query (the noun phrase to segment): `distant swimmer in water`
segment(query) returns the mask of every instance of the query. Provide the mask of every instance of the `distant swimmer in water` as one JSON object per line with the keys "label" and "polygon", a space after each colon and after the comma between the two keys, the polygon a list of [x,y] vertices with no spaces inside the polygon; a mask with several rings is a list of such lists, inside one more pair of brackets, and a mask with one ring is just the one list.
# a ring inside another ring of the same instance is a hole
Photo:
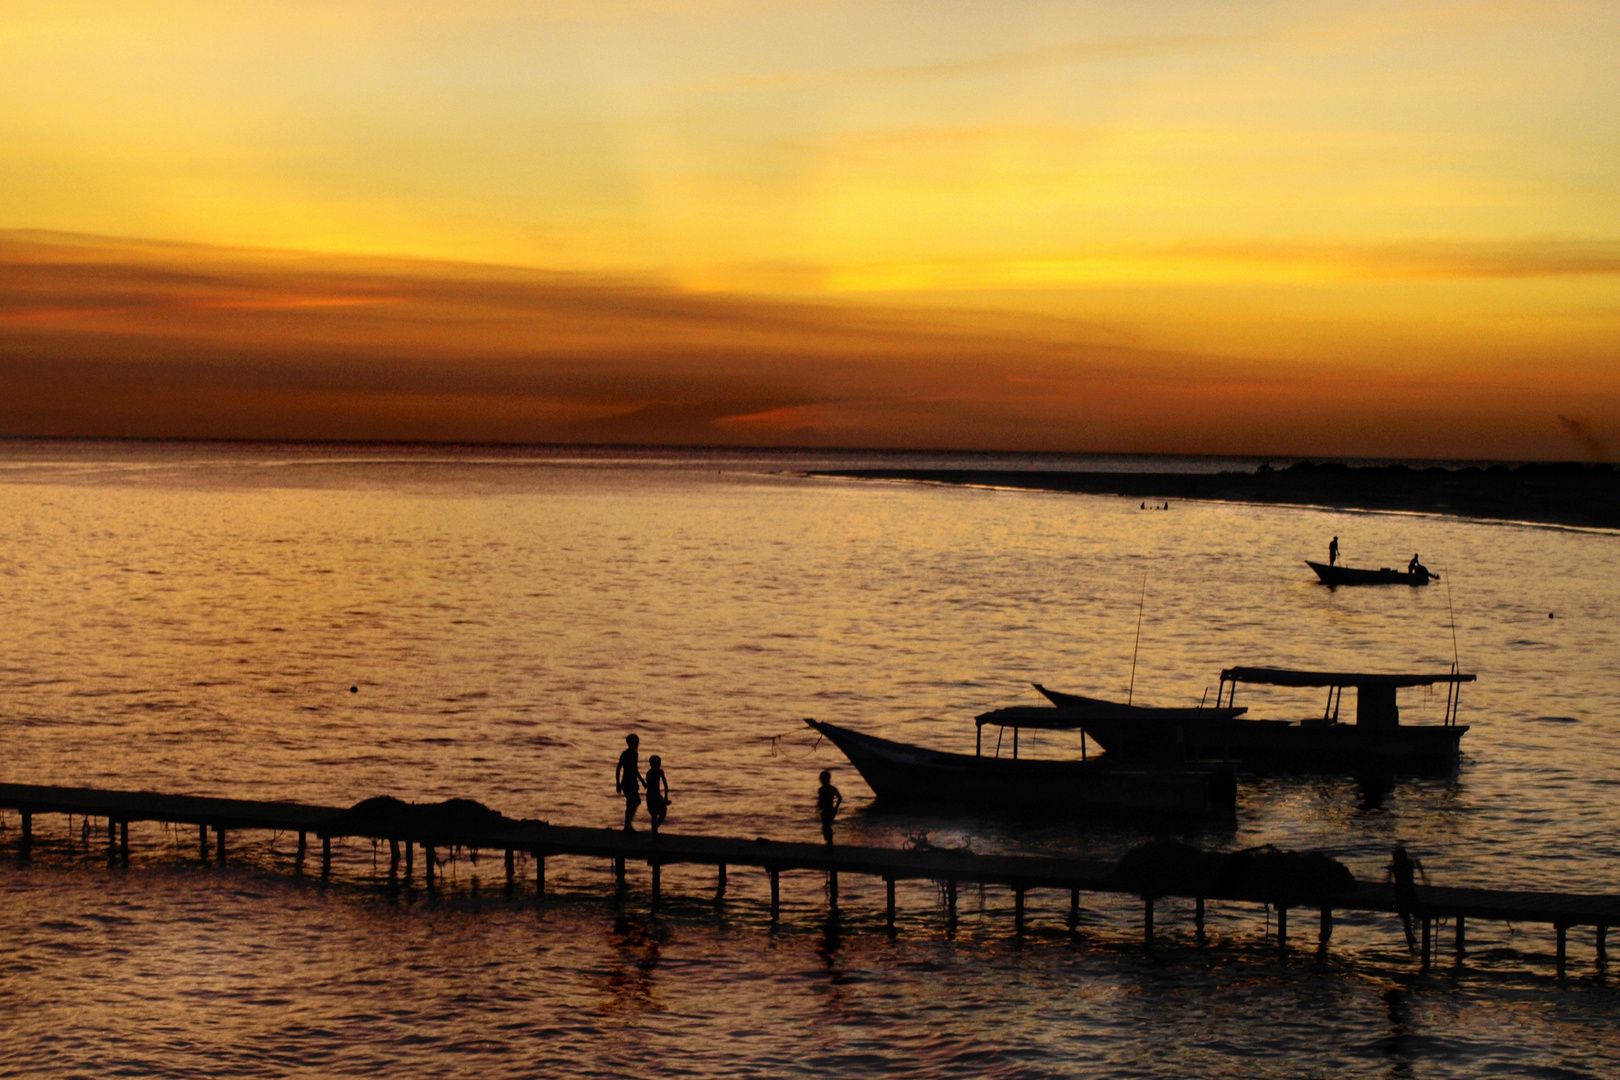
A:
{"label": "distant swimmer in water", "polygon": [[824,770],[820,774],[820,785],[817,798],[818,810],[825,842],[829,844],[833,842],[832,830],[833,822],[842,802],[841,792],[832,784],[830,771]]}
{"label": "distant swimmer in water", "polygon": [[1337,536],[1333,536],[1328,547],[1329,559],[1329,566],[1335,565],[1339,554],[1339,545]]}
{"label": "distant swimmer in water", "polygon": [[652,833],[656,835],[659,827],[665,820],[670,801],[667,779],[661,765],[660,755],[652,755],[649,759],[649,767],[645,775],[646,799]]}
{"label": "distant swimmer in water", "polygon": [[636,734],[626,735],[627,748],[619,756],[615,774],[616,792],[623,795],[625,802],[624,831],[633,831],[633,819],[641,800],[640,794],[641,778],[639,771],[638,756],[639,739]]}

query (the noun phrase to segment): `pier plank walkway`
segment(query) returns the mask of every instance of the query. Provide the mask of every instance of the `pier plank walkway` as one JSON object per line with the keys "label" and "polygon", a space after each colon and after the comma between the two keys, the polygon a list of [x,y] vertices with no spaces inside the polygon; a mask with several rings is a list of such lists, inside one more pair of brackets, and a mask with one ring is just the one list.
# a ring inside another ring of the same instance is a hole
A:
{"label": "pier plank walkway", "polygon": [[[796,870],[827,873],[829,903],[836,909],[838,874],[857,874],[881,879],[888,884],[888,921],[895,919],[895,881],[927,879],[945,885],[949,915],[954,920],[957,884],[1003,885],[1015,893],[1015,928],[1023,931],[1024,893],[1038,889],[1063,889],[1071,893],[1069,926],[1074,927],[1081,893],[1138,894],[1115,877],[1113,862],[1042,855],[984,854],[938,848],[881,848],[683,834],[636,832],[507,820],[496,826],[406,832],[376,827],[344,827],[346,809],[289,802],[242,800],[136,791],[0,784],[0,806],[22,816],[21,854],[26,855],[32,842],[32,818],[41,814],[72,814],[106,819],[109,850],[128,860],[128,823],[142,821],[197,825],[201,859],[209,860],[208,829],[215,829],[218,861],[225,861],[227,830],[295,831],[299,834],[298,859],[303,860],[309,833],[322,840],[323,874],[330,870],[332,838],[361,838],[391,841],[396,862],[402,842],[409,875],[415,846],[423,847],[426,882],[433,887],[436,846],[506,851],[509,879],[516,850],[535,857],[537,890],[544,894],[546,857],[575,856],[612,860],[622,880],[625,862],[645,862],[652,870],[652,903],[658,905],[661,868],[682,863],[717,869],[717,896],[724,896],[727,867],[746,866],[764,870],[771,879],[772,916],[779,915],[779,874]],[[1452,919],[1460,951],[1467,920],[1549,924],[1557,930],[1559,970],[1565,966],[1565,930],[1578,926],[1596,927],[1597,962],[1605,963],[1607,928],[1620,922],[1620,895],[1561,893],[1439,886],[1421,888],[1419,910],[1410,913],[1421,922],[1425,966],[1431,956],[1431,924],[1437,918]],[[1334,911],[1400,912],[1392,884],[1361,879],[1353,892],[1297,903],[1306,910],[1321,910],[1321,942],[1326,945]],[[1204,900],[1217,899],[1272,905],[1278,909],[1278,944],[1287,947],[1287,906],[1276,897],[1256,893],[1213,897],[1184,896],[1198,904],[1197,927],[1202,935]],[[1151,945],[1155,896],[1144,896],[1144,938]]]}

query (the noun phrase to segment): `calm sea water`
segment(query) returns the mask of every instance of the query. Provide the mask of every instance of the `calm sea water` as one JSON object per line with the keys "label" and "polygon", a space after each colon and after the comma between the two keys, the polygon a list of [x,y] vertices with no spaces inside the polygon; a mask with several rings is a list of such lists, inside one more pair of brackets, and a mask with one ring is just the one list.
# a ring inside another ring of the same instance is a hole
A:
{"label": "calm sea water", "polygon": [[[1481,680],[1464,690],[1465,760],[1456,777],[1403,781],[1381,792],[1335,778],[1244,779],[1237,816],[1187,837],[1213,847],[1319,847],[1372,876],[1402,838],[1439,882],[1614,891],[1620,842],[1620,539],[1616,535],[1433,517],[1189,503],[1154,512],[1117,498],[804,479],[806,467],[878,463],[845,456],[14,443],[0,452],[0,780],[350,803],[375,795],[475,798],[511,816],[613,825],[612,765],[628,730],[665,761],[674,796],[670,830],[813,840],[816,772],[832,767],[848,801],[838,829],[845,842],[970,844],[974,849],[1117,855],[1146,837],[1129,828],[879,813],[855,772],[801,724],[808,715],[946,749],[969,750],[977,711],[1035,699],[1029,681],[1084,693],[1124,693],[1141,603],[1136,701],[1192,705],[1232,663],[1443,671],[1456,654]],[[1067,895],[1030,895],[1031,933],[1012,939],[1009,894],[968,892],[953,936],[932,888],[901,885],[899,934],[882,932],[882,883],[843,881],[843,920],[828,924],[820,879],[785,878],[783,924],[769,927],[764,880],[734,871],[727,906],[716,910],[705,871],[666,871],[674,904],[648,918],[643,874],[615,908],[606,865],[555,859],[543,908],[527,885],[507,895],[499,859],[461,853],[442,899],[387,894],[371,844],[343,844],[331,886],[290,874],[290,837],[236,836],[227,869],[197,868],[191,834],[135,825],[133,867],[115,870],[63,817],[37,819],[35,859],[0,863],[0,1074],[211,1076],[857,1075],[1058,1076],[1608,1076],[1620,1069],[1620,997],[1593,965],[1589,931],[1573,935],[1571,977],[1552,978],[1550,930],[1471,925],[1468,960],[1418,974],[1389,918],[1341,921],[1329,956],[1274,954],[1260,908],[1211,905],[1212,946],[1193,948],[1187,911],[1164,904],[1158,952],[1141,955],[1135,904],[1092,901],[1077,937],[1063,930]],[[1336,534],[1351,565],[1402,565],[1415,549],[1445,580],[1430,589],[1323,590],[1304,566]],[[1253,690],[1240,696],[1256,716],[1297,717],[1322,707],[1316,693]],[[1403,691],[1405,720],[1438,720],[1444,696]],[[1026,737],[1024,753],[1073,754],[1070,736]],[[0,847],[15,843],[16,815],[0,815]]]}

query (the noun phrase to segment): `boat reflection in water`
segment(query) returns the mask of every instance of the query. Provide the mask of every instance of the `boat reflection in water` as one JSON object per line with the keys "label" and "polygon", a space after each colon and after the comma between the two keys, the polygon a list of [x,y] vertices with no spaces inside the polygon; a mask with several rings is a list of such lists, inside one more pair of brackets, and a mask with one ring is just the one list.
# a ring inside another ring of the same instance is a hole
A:
{"label": "boat reflection in water", "polygon": [[825,722],[806,720],[807,724],[836,745],[860,773],[881,804],[929,806],[935,809],[1027,813],[1067,817],[1139,817],[1198,818],[1232,808],[1237,792],[1232,768],[1224,765],[1122,763],[1112,757],[1050,760],[1017,756],[1017,727],[1038,727],[1050,730],[1078,730],[1064,709],[1030,708],[1032,722],[1004,725],[1015,728],[1011,756],[990,755],[984,755],[982,737],[974,755],[945,752],[884,739]]}
{"label": "boat reflection in water", "polygon": [[[1063,714],[1112,756],[1142,762],[1174,761],[1209,753],[1243,765],[1366,775],[1447,770],[1456,766],[1460,739],[1470,728],[1457,722],[1461,684],[1477,678],[1454,669],[1450,672],[1404,674],[1300,671],[1266,667],[1235,667],[1222,671],[1216,709],[1148,710],[1034,686],[1057,707],[1047,711]],[[1328,690],[1323,714],[1298,721],[1250,719],[1231,706],[1239,683]],[[1447,684],[1444,718],[1441,724],[1412,725],[1400,724],[1397,689]],[[1339,723],[1343,688],[1356,689],[1355,722]]]}

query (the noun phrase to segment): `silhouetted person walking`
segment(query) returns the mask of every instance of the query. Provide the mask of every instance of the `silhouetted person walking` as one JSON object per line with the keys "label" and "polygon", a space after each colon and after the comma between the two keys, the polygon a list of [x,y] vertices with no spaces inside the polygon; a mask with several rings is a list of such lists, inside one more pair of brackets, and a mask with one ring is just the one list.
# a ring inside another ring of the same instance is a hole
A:
{"label": "silhouetted person walking", "polygon": [[832,828],[833,822],[842,802],[841,792],[832,784],[830,771],[823,770],[820,774],[820,786],[818,790],[817,803],[825,842],[829,844],[833,843]]}
{"label": "silhouetted person walking", "polygon": [[636,734],[626,735],[627,748],[619,756],[615,774],[616,791],[623,795],[625,803],[624,831],[633,831],[633,820],[635,813],[641,802],[640,791],[642,780],[639,770],[638,751],[639,739]]}
{"label": "silhouetted person walking", "polygon": [[653,754],[649,759],[649,768],[645,775],[646,798],[652,833],[656,835],[659,827],[666,818],[669,800],[667,779],[661,765],[661,757]]}
{"label": "silhouetted person walking", "polygon": [[1426,886],[1428,879],[1420,861],[1410,858],[1403,844],[1396,844],[1386,875],[1394,881],[1396,906],[1402,920],[1403,928],[1410,951],[1416,951],[1417,944],[1412,925],[1412,916],[1419,913],[1420,903],[1416,886],[1416,876],[1421,875]]}
{"label": "silhouetted person walking", "polygon": [[1339,545],[1337,536],[1333,536],[1328,547],[1329,559],[1329,566],[1335,565],[1339,554]]}

